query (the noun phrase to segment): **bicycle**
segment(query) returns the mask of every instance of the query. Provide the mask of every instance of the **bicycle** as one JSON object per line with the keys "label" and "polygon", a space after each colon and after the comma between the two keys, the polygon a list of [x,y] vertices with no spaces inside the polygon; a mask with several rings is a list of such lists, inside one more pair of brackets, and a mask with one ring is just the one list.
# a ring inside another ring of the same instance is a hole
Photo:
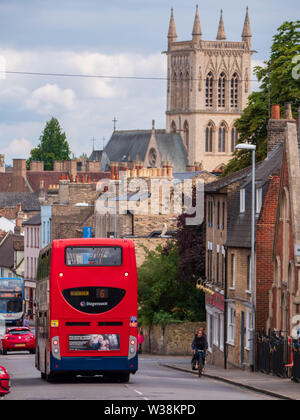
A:
{"label": "bicycle", "polygon": [[206,351],[204,350],[197,350],[195,354],[195,357],[197,353],[198,355],[198,361],[196,356],[195,359],[197,360],[198,364],[198,376],[201,377],[203,372],[204,367],[204,363]]}
{"label": "bicycle", "polygon": [[205,350],[201,350],[200,352],[198,372],[198,376],[201,377],[203,372],[204,366],[205,352],[206,354]]}

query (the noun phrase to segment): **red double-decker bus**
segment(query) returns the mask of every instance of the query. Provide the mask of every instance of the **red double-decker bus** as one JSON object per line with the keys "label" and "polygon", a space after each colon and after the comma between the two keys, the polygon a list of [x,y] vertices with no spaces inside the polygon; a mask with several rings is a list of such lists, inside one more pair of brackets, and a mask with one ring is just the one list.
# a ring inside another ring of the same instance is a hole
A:
{"label": "red double-decker bus", "polygon": [[135,373],[138,368],[137,341],[137,275],[134,244],[129,240],[107,239],[97,238],[93,239],[78,239],[56,240],[40,252],[37,276],[36,303],[36,366],[43,378],[49,381],[60,375],[101,375],[117,378],[123,382],[128,382],[130,373]]}

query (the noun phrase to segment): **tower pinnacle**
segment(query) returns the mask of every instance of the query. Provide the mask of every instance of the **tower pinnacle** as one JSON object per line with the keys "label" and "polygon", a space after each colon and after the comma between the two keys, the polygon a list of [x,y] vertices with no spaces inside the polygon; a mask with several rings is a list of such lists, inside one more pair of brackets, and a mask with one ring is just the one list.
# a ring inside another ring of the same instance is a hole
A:
{"label": "tower pinnacle", "polygon": [[171,42],[176,42],[177,38],[176,28],[175,26],[175,22],[173,14],[173,7],[171,10],[171,14],[169,26],[168,36],[168,40],[169,46]]}
{"label": "tower pinnacle", "polygon": [[223,17],[223,11],[221,8],[221,13],[220,18],[218,30],[217,37],[216,39],[219,40],[226,40],[226,36],[225,31]]}
{"label": "tower pinnacle", "polygon": [[248,43],[249,48],[251,48],[251,41],[252,35],[251,31],[250,22],[248,11],[248,7],[247,5],[245,20],[242,35],[242,39],[243,41]]}
{"label": "tower pinnacle", "polygon": [[201,40],[202,34],[201,26],[199,16],[198,9],[198,5],[196,5],[196,11],[194,23],[192,35],[193,37],[193,41],[196,42],[200,40]]}

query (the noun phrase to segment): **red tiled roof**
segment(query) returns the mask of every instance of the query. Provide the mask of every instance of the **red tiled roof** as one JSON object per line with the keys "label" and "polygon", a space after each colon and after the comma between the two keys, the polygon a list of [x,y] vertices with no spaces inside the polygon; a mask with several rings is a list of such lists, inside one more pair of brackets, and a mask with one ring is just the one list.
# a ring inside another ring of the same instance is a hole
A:
{"label": "red tiled roof", "polygon": [[[45,191],[48,190],[50,185],[58,185],[62,174],[65,179],[69,172],[51,171],[27,171],[26,178],[20,176],[14,177],[12,173],[0,173],[0,192],[39,192],[40,186],[40,181],[44,180],[44,187]],[[110,172],[77,172],[80,181],[82,176],[90,177],[91,182],[97,182],[102,179],[106,179],[110,178]]]}
{"label": "red tiled roof", "polygon": [[34,192],[38,192],[40,188],[40,181],[44,180],[44,186],[45,192],[49,187],[51,185],[58,185],[61,176],[61,172],[51,171],[45,171],[39,172],[27,171],[26,175],[29,183]]}

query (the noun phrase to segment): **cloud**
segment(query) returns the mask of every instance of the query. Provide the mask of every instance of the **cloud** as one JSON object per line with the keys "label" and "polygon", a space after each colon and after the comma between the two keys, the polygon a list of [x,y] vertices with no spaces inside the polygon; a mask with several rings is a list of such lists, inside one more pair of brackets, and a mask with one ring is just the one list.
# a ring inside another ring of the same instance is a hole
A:
{"label": "cloud", "polygon": [[57,106],[67,110],[72,110],[75,105],[75,93],[70,89],[61,89],[58,85],[54,84],[47,84],[33,91],[30,96],[25,102],[25,107],[36,111],[41,114],[50,114],[57,110]]}
{"label": "cloud", "polygon": [[[165,98],[166,80],[138,80],[134,77],[166,77],[166,57],[159,52],[152,54],[137,54],[131,53],[107,54],[90,51],[34,50],[0,49],[0,54],[5,57],[8,71],[16,71],[69,74],[67,77],[15,74],[8,73],[5,80],[0,80],[0,106],[1,118],[4,123],[0,124],[0,147],[17,139],[27,139],[36,147],[40,135],[47,121],[53,116],[57,117],[64,132],[65,131],[72,151],[78,156],[85,152],[89,153],[92,148],[91,138],[96,137],[95,147],[103,147],[103,137],[107,141],[112,133],[114,115],[118,118],[117,129],[138,128],[151,128],[151,120],[155,119],[158,127],[164,127]],[[88,77],[71,77],[76,74],[80,76],[88,75],[101,76],[111,76],[116,78]],[[10,148],[6,148],[7,160],[14,156]],[[27,147],[23,147],[24,158],[28,158]],[[117,79],[118,76],[132,77],[133,79]]]}
{"label": "cloud", "polygon": [[12,155],[16,158],[21,158],[28,155],[33,147],[32,143],[28,140],[25,138],[18,139],[17,138],[13,139],[6,149],[4,149],[4,154],[8,154],[7,153]]}

